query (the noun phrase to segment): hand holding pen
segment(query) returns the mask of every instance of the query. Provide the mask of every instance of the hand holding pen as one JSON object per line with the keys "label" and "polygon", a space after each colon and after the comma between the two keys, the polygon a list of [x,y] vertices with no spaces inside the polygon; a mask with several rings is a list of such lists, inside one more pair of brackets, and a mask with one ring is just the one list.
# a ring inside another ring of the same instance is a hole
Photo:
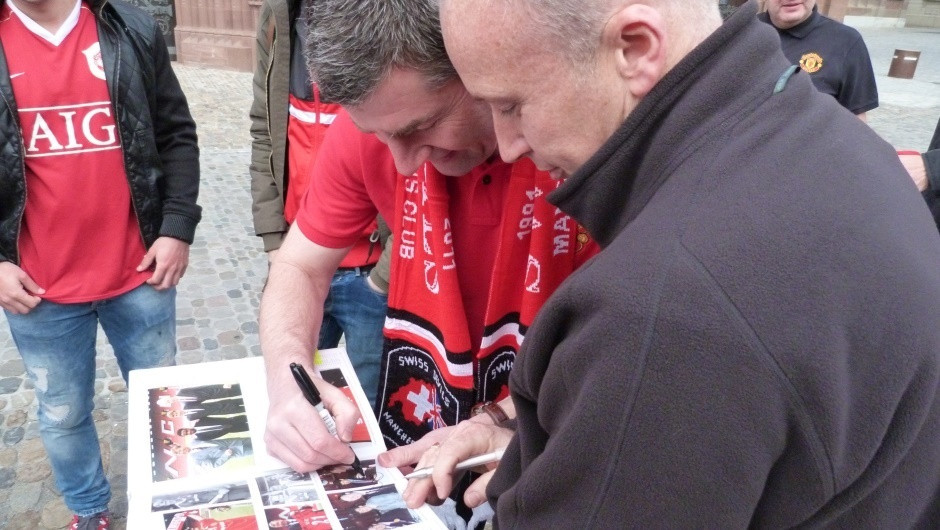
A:
{"label": "hand holding pen", "polygon": [[471,469],[484,473],[473,482],[464,494],[464,501],[471,508],[486,502],[485,489],[504,450],[514,434],[512,430],[497,426],[490,423],[483,423],[466,420],[455,426],[444,428],[449,432],[426,450],[419,460],[403,494],[406,505],[410,508],[416,508],[425,502],[435,504],[447,497],[462,474],[464,469]]}
{"label": "hand holding pen", "polygon": [[[295,433],[286,451],[279,451],[278,454],[287,454],[292,457],[292,461],[284,460],[288,465],[299,471],[306,471],[316,469],[324,465],[332,464],[348,460],[348,457],[338,456],[336,449],[342,446],[333,441],[328,443],[320,437],[321,442],[316,442],[317,438],[311,438],[307,431],[314,432],[324,428],[333,438],[344,441],[338,430],[337,424],[321,397],[320,391],[310,378],[303,366],[297,363],[290,363],[290,369],[292,376],[305,399],[313,406],[321,420],[310,418],[302,425],[297,425]],[[323,392],[330,394],[332,407],[343,406],[350,407],[358,411],[348,400],[342,392],[326,383],[321,383]],[[357,473],[363,473],[357,457],[353,451],[354,462],[352,464]],[[350,432],[354,424],[350,421],[348,411],[343,424]],[[346,451],[352,452],[351,448],[346,444]],[[330,460],[324,461],[324,456]]]}

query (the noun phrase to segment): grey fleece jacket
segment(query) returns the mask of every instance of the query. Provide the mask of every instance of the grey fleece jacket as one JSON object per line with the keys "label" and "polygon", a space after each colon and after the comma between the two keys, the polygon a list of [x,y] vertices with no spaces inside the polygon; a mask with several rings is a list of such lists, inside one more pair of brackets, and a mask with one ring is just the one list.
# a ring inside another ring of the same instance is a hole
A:
{"label": "grey fleece jacket", "polygon": [[606,249],[573,274],[545,305],[527,335],[510,380],[519,427],[488,489],[499,528],[937,528],[940,518],[940,238],[892,147],[828,96],[818,93],[805,73],[795,73],[775,95],[775,86],[789,67],[772,28],[757,21],[752,1],[663,78],[601,149],[549,199],[582,223]]}

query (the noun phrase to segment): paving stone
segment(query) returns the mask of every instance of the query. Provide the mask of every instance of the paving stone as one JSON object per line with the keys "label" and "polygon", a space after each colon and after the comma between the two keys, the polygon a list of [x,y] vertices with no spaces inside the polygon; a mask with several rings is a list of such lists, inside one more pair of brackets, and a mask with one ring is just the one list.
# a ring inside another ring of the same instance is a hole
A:
{"label": "paving stone", "polygon": [[218,335],[219,344],[224,346],[233,345],[241,342],[244,336],[241,332],[237,331],[224,331]]}
{"label": "paving stone", "polygon": [[222,348],[221,353],[222,358],[227,360],[234,359],[238,359],[247,357],[247,348],[241,345],[233,345],[231,346],[227,346]]}
{"label": "paving stone", "polygon": [[16,478],[16,472],[13,467],[3,466],[5,467],[0,467],[0,489],[4,489],[11,488],[15,484]]}
{"label": "paving stone", "polygon": [[192,337],[184,337],[177,340],[178,349],[184,351],[194,350],[199,348],[199,341]]}
{"label": "paving stone", "polygon": [[35,392],[31,389],[27,390],[25,389],[12,396],[11,405],[13,408],[22,409],[29,408],[35,400]]}
{"label": "paving stone", "polygon": [[25,424],[27,420],[27,413],[22,410],[15,410],[9,414],[5,422],[0,422],[7,427],[16,427],[21,426]]}
{"label": "paving stone", "polygon": [[22,442],[18,446],[18,457],[21,463],[30,463],[39,460],[45,460],[47,457],[46,451],[40,439],[33,439]]}
{"label": "paving stone", "polygon": [[20,466],[17,476],[17,481],[30,482],[39,482],[52,475],[51,463],[47,460],[36,460],[31,462],[25,463]]}
{"label": "paving stone", "polygon": [[43,486],[42,481],[37,481],[29,482],[22,480],[18,477],[15,484],[10,489],[10,497],[7,508],[11,514],[19,514],[36,509]]}
{"label": "paving stone", "polygon": [[10,530],[35,530],[41,523],[41,512],[36,510],[29,510],[19,514],[17,514],[15,518],[2,527]]}
{"label": "paving stone", "polygon": [[199,350],[195,351],[180,352],[177,357],[180,364],[192,364],[197,363],[202,361],[203,357],[203,353]]}
{"label": "paving stone", "polygon": [[42,507],[40,523],[46,528],[53,529],[63,528],[69,524],[72,518],[72,514],[60,499],[58,499]]}
{"label": "paving stone", "polygon": [[4,377],[11,376],[22,376],[25,372],[25,367],[21,359],[14,359],[0,364],[0,376]]}
{"label": "paving stone", "polygon": [[16,448],[12,447],[0,447],[0,468],[5,468],[13,466],[17,461],[18,456]]}
{"label": "paving stone", "polygon": [[13,445],[19,443],[23,439],[23,435],[26,430],[22,427],[17,427],[6,431],[3,435],[3,443],[6,445]]}
{"label": "paving stone", "polygon": [[5,377],[0,380],[0,394],[11,394],[17,391],[21,386],[23,382],[23,378],[19,377]]}

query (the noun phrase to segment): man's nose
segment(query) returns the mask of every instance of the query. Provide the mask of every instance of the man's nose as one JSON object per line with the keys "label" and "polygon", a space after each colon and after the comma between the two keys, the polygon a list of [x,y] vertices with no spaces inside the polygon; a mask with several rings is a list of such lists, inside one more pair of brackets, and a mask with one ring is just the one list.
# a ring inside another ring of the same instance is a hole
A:
{"label": "man's nose", "polygon": [[531,149],[527,142],[514,121],[503,116],[498,112],[494,110],[493,117],[493,122],[500,154],[501,158],[508,163],[512,163],[529,154]]}
{"label": "man's nose", "polygon": [[414,142],[391,137],[387,139],[387,144],[395,162],[396,168],[402,175],[408,176],[413,175],[424,162],[426,162],[431,152],[431,147]]}

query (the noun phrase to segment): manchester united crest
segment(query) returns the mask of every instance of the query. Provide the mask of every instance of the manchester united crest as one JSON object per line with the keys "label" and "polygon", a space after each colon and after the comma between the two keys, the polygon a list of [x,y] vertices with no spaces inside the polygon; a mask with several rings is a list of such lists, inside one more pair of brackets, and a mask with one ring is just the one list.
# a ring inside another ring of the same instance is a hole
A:
{"label": "manchester united crest", "polygon": [[105,80],[105,74],[102,57],[100,49],[99,42],[96,42],[86,49],[82,51],[86,59],[90,72],[98,79]]}
{"label": "manchester united crest", "polygon": [[802,56],[799,62],[800,67],[805,71],[810,74],[818,72],[823,67],[823,58],[818,53],[810,52]]}

